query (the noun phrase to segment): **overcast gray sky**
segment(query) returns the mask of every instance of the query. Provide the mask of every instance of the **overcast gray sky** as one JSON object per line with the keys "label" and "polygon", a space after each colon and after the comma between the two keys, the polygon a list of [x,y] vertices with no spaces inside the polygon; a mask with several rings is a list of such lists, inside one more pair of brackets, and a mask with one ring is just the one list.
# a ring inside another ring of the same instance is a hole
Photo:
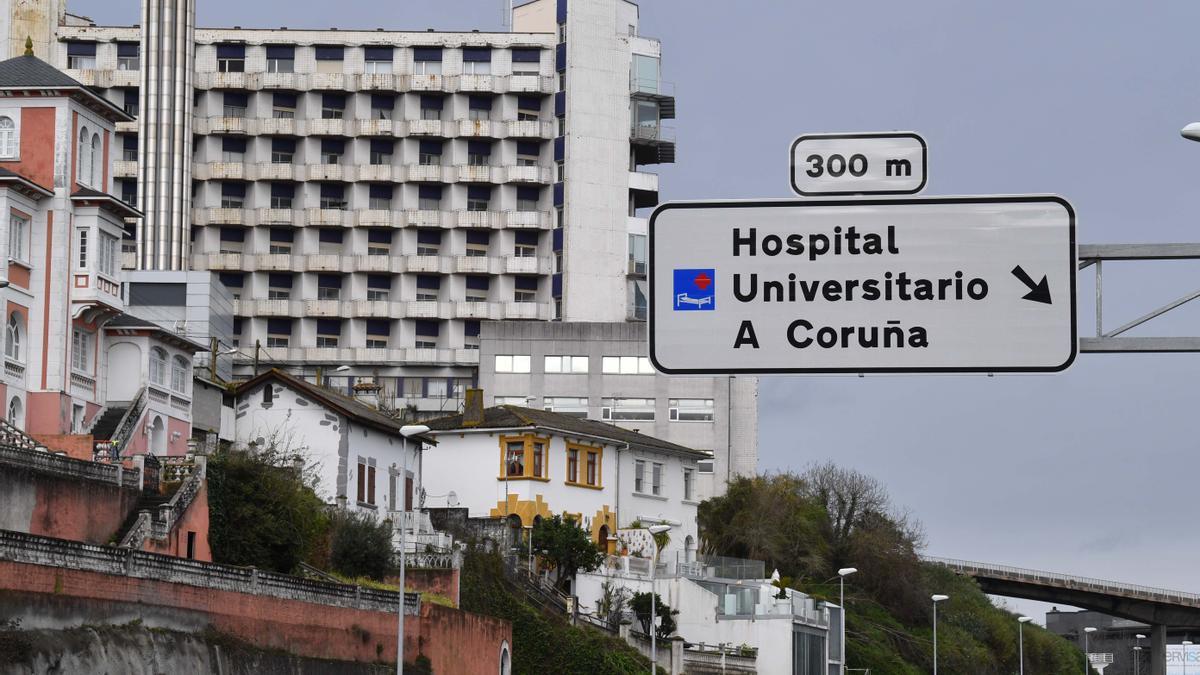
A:
{"label": "overcast gray sky", "polygon": [[[643,0],[641,32],[664,41],[664,78],[677,83],[679,164],[662,168],[664,199],[789,197],[787,147],[798,133],[901,129],[919,131],[929,142],[930,181],[924,194],[1059,193],[1077,208],[1081,243],[1200,241],[1200,145],[1180,139],[1178,128],[1200,118],[1199,3],[1090,0],[971,2],[951,0],[835,2],[760,0]],[[1189,530],[1197,495],[1191,476],[1200,474],[1195,396],[1200,355],[1082,355],[1065,375],[994,377],[775,377],[761,381],[760,469],[796,469],[827,459],[876,475],[927,526],[931,554],[1026,566],[1194,591],[1200,546]],[[499,30],[503,0],[341,0],[335,5],[267,0],[198,0],[199,25]],[[1200,286],[1200,267],[1187,262],[1147,268],[1111,266],[1106,271],[1106,323],[1110,328]],[[75,0],[69,8],[105,23],[137,23],[137,0]],[[1199,303],[1133,334],[1200,334]],[[1092,276],[1080,274],[1080,334],[1092,330]]]}

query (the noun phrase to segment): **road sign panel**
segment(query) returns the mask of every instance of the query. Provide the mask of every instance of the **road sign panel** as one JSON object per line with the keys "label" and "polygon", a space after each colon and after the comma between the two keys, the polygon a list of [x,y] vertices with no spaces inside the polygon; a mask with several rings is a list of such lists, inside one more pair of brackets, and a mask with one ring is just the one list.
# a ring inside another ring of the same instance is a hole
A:
{"label": "road sign panel", "polygon": [[793,190],[803,196],[832,196],[856,194],[876,194],[899,195],[916,193],[924,188],[927,178],[927,145],[919,135],[909,132],[872,132],[849,134],[813,134],[800,136],[791,145],[791,182]]}
{"label": "road sign panel", "polygon": [[926,372],[1054,372],[1071,365],[1078,350],[1075,304],[1076,258],[1074,209],[1063,199],[1051,196],[1003,196],[829,200],[795,200],[665,203],[654,212],[649,223],[650,266],[649,355],[659,371],[672,374]]}

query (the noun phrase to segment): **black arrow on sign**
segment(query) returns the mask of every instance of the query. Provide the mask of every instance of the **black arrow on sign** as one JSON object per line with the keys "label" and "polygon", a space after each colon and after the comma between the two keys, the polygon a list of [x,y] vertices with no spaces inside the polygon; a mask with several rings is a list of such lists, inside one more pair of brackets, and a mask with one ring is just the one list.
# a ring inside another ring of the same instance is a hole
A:
{"label": "black arrow on sign", "polygon": [[1047,276],[1043,276],[1040,282],[1035,283],[1033,279],[1027,274],[1019,264],[1011,270],[1013,275],[1030,289],[1030,292],[1023,296],[1023,299],[1046,304],[1052,304]]}

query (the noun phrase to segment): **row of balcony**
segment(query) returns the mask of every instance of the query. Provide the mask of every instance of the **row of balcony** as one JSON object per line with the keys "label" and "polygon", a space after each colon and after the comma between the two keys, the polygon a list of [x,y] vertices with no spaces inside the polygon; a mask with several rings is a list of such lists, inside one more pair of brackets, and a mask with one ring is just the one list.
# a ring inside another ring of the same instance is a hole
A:
{"label": "row of balcony", "polygon": [[262,317],[347,318],[418,319],[517,320],[552,320],[554,309],[551,304],[531,302],[447,301],[406,301],[242,299],[234,301],[234,313],[239,316]]}
{"label": "row of balcony", "polygon": [[[535,166],[422,165],[416,164],[398,166],[389,164],[373,165],[339,164],[309,164],[209,162],[193,164],[192,178],[196,180],[262,180],[311,181],[427,182],[450,183],[456,182],[501,184],[508,183],[545,185],[551,183],[553,171],[551,167]],[[113,167],[114,178],[138,177],[137,161],[116,161]]]}
{"label": "row of balcony", "polygon": [[[276,89],[298,91],[395,92],[496,93],[554,93],[556,86],[554,76],[538,74],[484,75],[467,74],[449,75],[425,75],[394,73],[330,73],[198,72],[195,78],[195,86],[199,89],[238,89],[247,90]],[[110,73],[106,71],[91,71],[96,73],[97,83],[107,79]],[[98,83],[92,86],[136,86]]]}
{"label": "row of balcony", "polygon": [[278,254],[266,253],[210,253],[192,255],[192,269],[218,271],[248,271],[333,272],[347,273],[364,272],[378,273],[469,274],[502,274],[547,275],[553,272],[553,259],[547,256],[528,256],[516,257],[448,255],[427,256],[403,255]]}
{"label": "row of balcony", "polygon": [[197,116],[193,123],[193,132],[197,134],[231,134],[296,136],[381,137],[399,137],[422,136],[448,138],[492,138],[553,139],[555,134],[554,122],[543,120],[479,120],[463,119],[445,120],[337,119],[306,119],[300,118]]}
{"label": "row of balcony", "polygon": [[262,358],[269,363],[290,363],[385,364],[395,366],[454,365],[477,366],[479,362],[479,350],[460,348],[340,348],[292,347],[288,348],[268,347],[264,346]]}
{"label": "row of balcony", "polygon": [[293,209],[193,208],[193,225],[284,225],[296,227],[312,226],[323,227],[394,227],[501,229],[551,229],[553,225],[553,213],[542,211],[461,211],[354,209],[347,210],[314,208]]}

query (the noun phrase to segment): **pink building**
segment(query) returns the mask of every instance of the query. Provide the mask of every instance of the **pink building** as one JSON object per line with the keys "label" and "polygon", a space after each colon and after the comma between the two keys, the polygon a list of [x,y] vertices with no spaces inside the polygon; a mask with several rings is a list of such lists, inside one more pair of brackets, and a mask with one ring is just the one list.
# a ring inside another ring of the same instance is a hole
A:
{"label": "pink building", "polygon": [[94,448],[116,454],[182,455],[186,452],[191,429],[192,355],[203,347],[125,313],[120,243],[139,212],[112,194],[113,135],[116,125],[133,118],[77,81],[28,53],[0,63],[0,213],[0,261],[7,261],[2,271],[4,368],[0,383],[3,418],[53,449],[91,460]]}

